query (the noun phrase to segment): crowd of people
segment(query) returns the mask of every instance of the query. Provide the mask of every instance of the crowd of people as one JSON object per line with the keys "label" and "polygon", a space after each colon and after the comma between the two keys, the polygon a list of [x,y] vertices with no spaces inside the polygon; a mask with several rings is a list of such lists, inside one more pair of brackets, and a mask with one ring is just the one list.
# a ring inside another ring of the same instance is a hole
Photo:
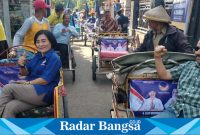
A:
{"label": "crowd of people", "polygon": [[[59,72],[60,68],[69,68],[69,64],[67,60],[69,59],[70,43],[70,38],[79,36],[79,34],[76,30],[76,23],[86,20],[85,23],[92,23],[99,27],[100,31],[107,33],[114,32],[128,33],[129,20],[128,17],[123,14],[123,9],[118,0],[115,1],[115,18],[111,17],[111,10],[105,10],[101,17],[96,18],[94,9],[90,13],[90,17],[86,18],[84,11],[75,10],[73,13],[71,9],[65,9],[61,3],[55,5],[55,11],[46,19],[46,9],[51,7],[44,2],[44,0],[35,0],[34,2],[35,14],[32,16],[26,19],[22,26],[16,33],[13,40],[13,46],[23,45],[23,51],[24,53],[19,56],[18,63],[20,70],[20,74],[27,76],[27,81],[17,82],[13,84],[7,84],[4,88],[0,97],[0,116],[5,118],[12,117],[16,117],[17,113],[33,108],[36,106],[42,106],[52,104],[53,98],[53,88],[59,83]],[[135,52],[154,51],[155,65],[160,78],[166,80],[179,79],[178,84],[176,100],[162,113],[154,117],[200,117],[199,103],[200,97],[198,89],[200,86],[197,75],[200,71],[199,62],[200,64],[200,44],[198,44],[195,52],[182,32],[175,27],[170,25],[171,21],[169,16],[163,6],[158,6],[146,12],[143,17],[148,21],[150,30],[147,33],[142,44],[140,44],[139,39],[135,39],[139,47],[132,51]],[[167,51],[190,53],[195,53],[196,57],[196,62],[190,61],[180,65],[178,68],[168,71],[163,64],[162,57]],[[0,53],[8,47],[4,30],[0,20]],[[163,106],[157,98],[158,106],[152,104],[151,96],[155,98],[156,93],[152,90],[149,94],[150,98],[146,102],[150,108],[149,109],[163,110]],[[17,57],[16,48],[13,48],[8,57]],[[111,51],[115,49],[111,45],[104,49]],[[122,48],[121,44],[114,50],[121,50]],[[55,50],[60,51],[60,58],[55,52]],[[6,57],[4,55],[1,59]],[[30,61],[26,62],[28,58]]]}

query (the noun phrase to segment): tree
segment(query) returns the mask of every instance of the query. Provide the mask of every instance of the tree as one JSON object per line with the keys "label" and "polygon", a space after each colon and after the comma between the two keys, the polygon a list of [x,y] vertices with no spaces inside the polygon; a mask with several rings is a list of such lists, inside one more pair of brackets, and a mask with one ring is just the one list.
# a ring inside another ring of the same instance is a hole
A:
{"label": "tree", "polygon": [[85,0],[79,0],[75,1],[77,2],[76,8],[80,10],[83,9],[84,9],[84,4],[82,3],[85,3]]}

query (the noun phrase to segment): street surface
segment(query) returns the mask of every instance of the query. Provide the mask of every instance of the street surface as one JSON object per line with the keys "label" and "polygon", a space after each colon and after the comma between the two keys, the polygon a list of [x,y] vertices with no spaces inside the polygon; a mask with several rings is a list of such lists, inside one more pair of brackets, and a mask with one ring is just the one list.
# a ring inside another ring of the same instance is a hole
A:
{"label": "street surface", "polygon": [[91,49],[89,46],[85,47],[83,42],[75,42],[73,46],[74,51],[77,65],[76,70],[76,79],[74,83],[72,80],[72,72],[70,71],[64,71],[64,80],[65,86],[67,90],[68,96],[68,103],[69,117],[72,118],[108,118],[110,117],[110,113],[112,97],[111,89],[112,81],[107,79],[105,75],[97,75],[97,77],[96,81],[92,81],[92,71],[91,66],[92,64]]}

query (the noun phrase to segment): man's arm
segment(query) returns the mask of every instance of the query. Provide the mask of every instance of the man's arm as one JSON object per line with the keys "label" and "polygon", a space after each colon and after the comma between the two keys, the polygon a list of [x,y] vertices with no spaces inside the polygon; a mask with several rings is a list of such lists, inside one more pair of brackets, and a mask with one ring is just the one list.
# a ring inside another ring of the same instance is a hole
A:
{"label": "man's arm", "polygon": [[48,18],[49,23],[52,27],[53,24],[54,19],[55,20],[54,14],[51,14]]}
{"label": "man's arm", "polygon": [[79,36],[79,33],[77,32],[75,27],[70,27],[70,32],[71,30],[72,35],[76,37]]}
{"label": "man's arm", "polygon": [[155,64],[158,75],[160,79],[169,80],[173,79],[172,78],[172,76],[170,72],[166,70],[166,69],[163,63],[162,58],[161,56],[165,54],[167,51],[164,46],[157,46],[155,49],[154,54]]}
{"label": "man's arm", "polygon": [[44,85],[48,84],[48,82],[42,78],[37,78],[35,79],[30,81],[30,84],[37,84]]}
{"label": "man's arm", "polygon": [[27,32],[30,28],[32,24],[32,18],[28,18],[28,20],[27,18],[21,27],[17,32],[14,37],[13,42],[13,46],[19,45],[22,44],[23,40],[24,37]]}

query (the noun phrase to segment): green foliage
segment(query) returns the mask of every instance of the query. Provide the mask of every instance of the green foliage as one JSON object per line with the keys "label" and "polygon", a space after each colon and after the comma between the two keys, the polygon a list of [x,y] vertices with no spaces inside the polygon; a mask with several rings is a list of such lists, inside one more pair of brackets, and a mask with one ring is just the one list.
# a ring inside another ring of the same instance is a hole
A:
{"label": "green foliage", "polygon": [[106,0],[99,0],[98,3],[99,1],[99,5],[101,5],[101,3],[102,3]]}
{"label": "green foliage", "polygon": [[84,3],[83,5],[84,1],[85,0],[79,0],[75,1],[77,2],[76,8],[80,10],[79,11],[84,8]]}
{"label": "green foliage", "polygon": [[63,7],[70,6],[68,7],[72,8],[76,7],[77,3],[78,0],[52,0],[53,5],[54,4],[61,3],[65,6]]}
{"label": "green foliage", "polygon": [[64,0],[52,0],[52,3],[56,4],[59,3],[64,3]]}
{"label": "green foliage", "polygon": [[90,9],[93,8],[94,8],[95,2],[94,0],[88,0],[88,5]]}

